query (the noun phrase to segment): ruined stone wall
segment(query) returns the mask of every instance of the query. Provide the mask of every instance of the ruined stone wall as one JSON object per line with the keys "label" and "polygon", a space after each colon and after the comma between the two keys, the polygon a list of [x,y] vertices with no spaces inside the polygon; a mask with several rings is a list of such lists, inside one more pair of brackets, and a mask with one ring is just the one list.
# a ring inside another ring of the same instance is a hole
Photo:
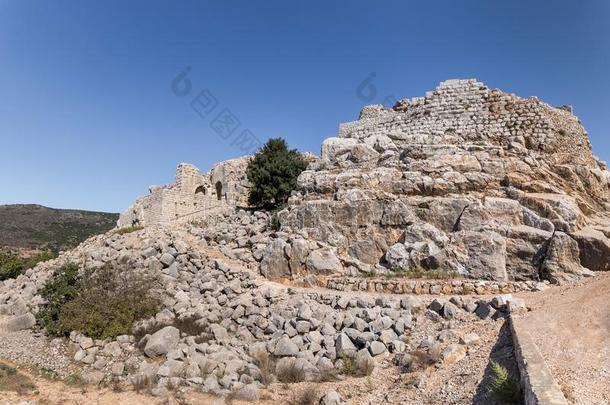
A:
{"label": "ruined stone wall", "polygon": [[392,109],[377,105],[364,107],[358,121],[340,125],[338,136],[326,139],[322,145],[322,158],[299,176],[297,191],[291,198],[287,209],[280,214],[283,231],[296,232],[331,245],[342,259],[348,273],[366,272],[373,268],[444,268],[472,278],[523,280],[541,277],[552,279],[554,272],[580,274],[579,250],[573,233],[590,225],[593,217],[610,209],[610,173],[605,165],[593,156],[587,133],[568,107],[554,108],[532,96],[526,99],[489,88],[475,80],[448,80],[424,96],[399,101]]}
{"label": "ruined stone wall", "polygon": [[215,165],[210,172],[201,174],[195,166],[183,163],[177,166],[175,182],[165,186],[150,186],[150,195],[138,198],[134,204],[121,214],[118,223],[119,227],[138,225],[181,223],[205,220],[212,216],[218,216],[230,211],[236,207],[246,206],[250,187],[245,174],[249,158],[245,157],[221,162]]}

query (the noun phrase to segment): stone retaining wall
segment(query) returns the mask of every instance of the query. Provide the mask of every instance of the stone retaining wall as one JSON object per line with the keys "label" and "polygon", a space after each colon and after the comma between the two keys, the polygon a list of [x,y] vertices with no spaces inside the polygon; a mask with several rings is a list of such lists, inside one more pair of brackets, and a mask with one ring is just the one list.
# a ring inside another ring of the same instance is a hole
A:
{"label": "stone retaining wall", "polygon": [[373,278],[329,278],[326,282],[326,288],[342,291],[360,291],[401,294],[415,294],[419,295],[428,294],[437,295],[441,294],[448,295],[479,295],[502,294],[524,291],[539,291],[546,287],[545,283],[531,281],[519,282],[504,282],[462,279],[444,280],[387,279]]}
{"label": "stone retaining wall", "polygon": [[520,325],[522,321],[512,315],[510,318],[510,327],[514,345],[515,355],[519,369],[524,398],[525,405],[568,405],[568,403],[559,387],[553,378],[540,352],[528,333],[524,331]]}

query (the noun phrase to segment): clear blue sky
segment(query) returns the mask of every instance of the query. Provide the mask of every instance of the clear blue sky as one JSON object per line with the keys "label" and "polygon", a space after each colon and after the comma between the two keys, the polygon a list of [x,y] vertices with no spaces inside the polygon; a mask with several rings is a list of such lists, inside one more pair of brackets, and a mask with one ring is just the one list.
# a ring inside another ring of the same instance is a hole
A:
{"label": "clear blue sky", "polygon": [[[88,1],[0,0],[0,203],[38,203],[54,207],[115,211],[123,210],[150,185],[171,182],[177,162],[187,161],[207,170],[214,162],[242,155],[238,146],[230,144],[239,131],[247,128],[262,141],[270,137],[284,136],[294,148],[318,153],[321,140],[336,133],[339,123],[354,120],[363,105],[381,101],[385,97],[417,97],[447,78],[478,78],[488,85],[525,96],[535,95],[554,105],[571,104],[589,132],[596,155],[610,161],[610,1],[338,1]],[[210,128],[214,114],[227,107],[242,124],[227,141]],[[219,103],[209,116],[199,117],[189,105],[190,98],[207,88]],[[189,65],[192,96],[179,97],[171,91],[172,80]],[[357,86],[374,71],[377,97],[368,103],[357,97]]]}

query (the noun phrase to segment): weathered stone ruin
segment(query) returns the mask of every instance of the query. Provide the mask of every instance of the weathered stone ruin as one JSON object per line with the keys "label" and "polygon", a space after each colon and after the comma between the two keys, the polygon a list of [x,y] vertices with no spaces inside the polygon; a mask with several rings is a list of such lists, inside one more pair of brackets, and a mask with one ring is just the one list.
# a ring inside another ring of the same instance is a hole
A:
{"label": "weathered stone ruin", "polygon": [[[448,80],[423,97],[402,100],[392,108],[375,105],[364,107],[358,121],[340,125],[338,137],[323,141],[321,159],[312,160],[307,171],[302,173],[287,208],[280,213],[281,232],[270,236],[265,253],[256,255],[261,264],[261,273],[270,278],[294,278],[315,274],[356,276],[373,271],[382,273],[397,268],[445,269],[468,278],[502,281],[547,279],[557,281],[587,272],[608,269],[610,246],[606,218],[610,205],[610,173],[605,164],[594,157],[586,132],[569,107],[554,108],[533,97],[525,99],[487,87],[476,80]],[[244,174],[248,160],[244,159],[219,163],[210,173],[200,176],[194,167],[184,164],[179,167],[175,185],[151,189],[151,195],[138,200],[121,218],[119,225],[183,222],[234,211],[236,207],[247,205],[248,184]],[[219,197],[214,185],[224,191]]]}
{"label": "weathered stone ruin", "polygon": [[[493,321],[524,309],[525,302],[509,293],[544,290],[548,285],[592,275],[592,271],[610,270],[610,171],[593,156],[586,132],[568,107],[554,108],[534,98],[525,99],[488,88],[474,80],[450,80],[420,98],[400,101],[394,108],[366,106],[357,121],[341,125],[338,136],[323,141],[321,159],[311,159],[285,209],[278,213],[280,228],[272,226],[271,214],[248,206],[247,157],[219,163],[202,175],[193,165],[179,164],[174,184],[152,187],[148,196],[139,198],[120,218],[118,227],[145,226],[92,237],[76,248],[0,284],[0,334],[20,333],[32,327],[43,300],[40,291],[63,263],[77,263],[82,270],[125,268],[159,277],[155,292],[163,296],[163,308],[153,317],[138,322],[132,332],[110,341],[94,340],[76,332],[61,342],[69,355],[66,362],[81,367],[88,382],[117,380],[137,386],[148,380],[154,395],[164,396],[173,387],[187,387],[240,399],[256,400],[269,372],[279,376],[289,368],[302,370],[304,380],[317,381],[326,373],[341,372],[348,357],[358,363],[382,362],[385,369],[408,369],[412,351],[429,354],[438,368],[462,361],[481,338],[471,328],[485,333],[498,327]],[[451,270],[453,278],[436,280],[384,277],[398,269]],[[473,392],[459,402],[443,389],[443,398],[428,403],[471,403]],[[265,370],[260,356],[271,358],[273,370]],[[58,366],[53,370],[65,377],[71,370]],[[18,361],[28,353],[7,353]],[[397,392],[395,400],[404,403],[403,391]],[[192,327],[180,329],[186,319]],[[370,403],[387,402],[382,396]],[[269,280],[284,280],[290,287]],[[348,290],[369,292],[356,295]],[[302,285],[328,288],[309,289]]]}
{"label": "weathered stone ruin", "polygon": [[175,182],[169,185],[149,187],[150,194],[140,198],[121,215],[118,222],[119,227],[156,224],[185,223],[218,216],[235,208],[247,206],[248,202],[249,185],[245,173],[249,158],[245,157],[217,163],[209,172],[201,174],[195,166],[185,163],[179,164],[176,171]]}

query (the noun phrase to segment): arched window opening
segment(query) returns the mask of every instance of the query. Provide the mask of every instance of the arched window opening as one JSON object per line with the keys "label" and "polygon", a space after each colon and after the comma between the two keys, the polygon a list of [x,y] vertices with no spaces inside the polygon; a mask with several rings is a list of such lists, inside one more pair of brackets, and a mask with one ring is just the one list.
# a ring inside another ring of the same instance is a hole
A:
{"label": "arched window opening", "polygon": [[220,200],[222,199],[222,183],[219,181],[215,184],[216,190],[217,199]]}
{"label": "arched window opening", "polygon": [[204,185],[200,185],[202,186],[197,187],[195,191],[195,194],[201,194],[206,195],[206,187]]}

